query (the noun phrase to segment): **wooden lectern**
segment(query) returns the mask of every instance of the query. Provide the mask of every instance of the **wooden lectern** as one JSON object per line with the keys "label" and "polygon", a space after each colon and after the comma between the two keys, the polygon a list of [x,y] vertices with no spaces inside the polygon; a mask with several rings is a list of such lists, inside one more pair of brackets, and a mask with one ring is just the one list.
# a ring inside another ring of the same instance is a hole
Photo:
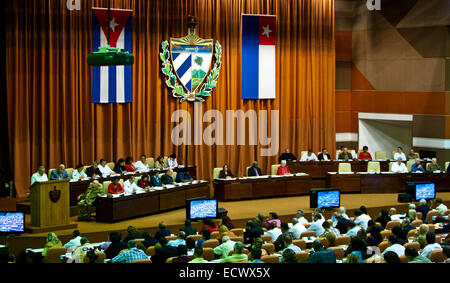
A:
{"label": "wooden lectern", "polygon": [[72,229],[77,227],[77,224],[70,224],[70,188],[68,180],[58,180],[60,181],[37,182],[33,184],[30,190],[31,210],[31,223],[26,229],[32,233],[39,233],[59,230]]}

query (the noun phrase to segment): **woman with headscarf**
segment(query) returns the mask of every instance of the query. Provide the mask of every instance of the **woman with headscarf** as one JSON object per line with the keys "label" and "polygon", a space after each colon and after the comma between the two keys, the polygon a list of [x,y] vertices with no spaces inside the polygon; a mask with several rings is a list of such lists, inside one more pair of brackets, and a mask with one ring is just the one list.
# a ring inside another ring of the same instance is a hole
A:
{"label": "woman with headscarf", "polygon": [[46,242],[42,255],[45,259],[47,252],[47,250],[50,248],[59,247],[63,247],[62,243],[60,241],[55,233],[52,232],[48,234],[46,238]]}

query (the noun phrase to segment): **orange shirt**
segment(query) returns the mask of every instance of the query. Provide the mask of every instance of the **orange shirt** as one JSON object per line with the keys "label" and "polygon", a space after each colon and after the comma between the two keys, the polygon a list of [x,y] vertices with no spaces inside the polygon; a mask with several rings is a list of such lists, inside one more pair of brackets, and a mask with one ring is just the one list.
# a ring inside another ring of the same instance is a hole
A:
{"label": "orange shirt", "polygon": [[281,175],[290,174],[290,171],[287,165],[283,168],[282,166],[279,166],[277,171],[277,175]]}
{"label": "orange shirt", "polygon": [[372,160],[371,154],[368,152],[364,153],[362,150],[359,154],[359,159],[361,160],[365,160],[367,159]]}

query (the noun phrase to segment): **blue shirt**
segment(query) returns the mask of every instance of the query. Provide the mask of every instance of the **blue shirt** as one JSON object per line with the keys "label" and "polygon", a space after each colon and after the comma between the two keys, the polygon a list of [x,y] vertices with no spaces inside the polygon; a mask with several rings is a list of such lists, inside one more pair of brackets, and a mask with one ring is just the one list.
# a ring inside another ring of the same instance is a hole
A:
{"label": "blue shirt", "polygon": [[319,223],[317,222],[313,222],[309,228],[308,227],[307,231],[315,231],[316,233],[316,237],[318,237],[324,233],[325,231],[325,230],[322,226],[320,222]]}
{"label": "blue shirt", "polygon": [[151,177],[150,181],[150,185],[153,187],[160,187],[162,186],[162,182],[161,182],[160,178],[159,178],[155,176]]}
{"label": "blue shirt", "polygon": [[68,174],[65,169],[61,174],[58,171],[58,169],[56,169],[52,171],[50,178],[50,180],[63,180],[70,179],[69,175]]}
{"label": "blue shirt", "polygon": [[136,260],[141,260],[148,259],[148,257],[145,252],[139,249],[135,248],[132,248],[127,251],[122,252],[111,260],[112,263],[130,263]]}
{"label": "blue shirt", "polygon": [[414,163],[411,168],[411,172],[415,172],[419,171],[424,173],[425,171],[423,165],[421,168],[417,168],[418,166],[418,164],[416,163]]}
{"label": "blue shirt", "polygon": [[322,249],[322,250],[315,252],[311,255],[309,257],[306,262],[307,263],[336,263],[336,258],[334,252],[331,250],[326,249]]}

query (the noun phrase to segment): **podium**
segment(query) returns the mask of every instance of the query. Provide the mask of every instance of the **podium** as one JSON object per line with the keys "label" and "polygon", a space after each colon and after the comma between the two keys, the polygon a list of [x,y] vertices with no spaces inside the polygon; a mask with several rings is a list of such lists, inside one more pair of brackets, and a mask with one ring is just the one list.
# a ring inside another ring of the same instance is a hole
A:
{"label": "podium", "polygon": [[68,180],[57,180],[59,181],[38,182],[34,183],[30,189],[31,211],[31,224],[25,229],[32,233],[38,233],[77,228],[77,224],[70,224],[70,188]]}

